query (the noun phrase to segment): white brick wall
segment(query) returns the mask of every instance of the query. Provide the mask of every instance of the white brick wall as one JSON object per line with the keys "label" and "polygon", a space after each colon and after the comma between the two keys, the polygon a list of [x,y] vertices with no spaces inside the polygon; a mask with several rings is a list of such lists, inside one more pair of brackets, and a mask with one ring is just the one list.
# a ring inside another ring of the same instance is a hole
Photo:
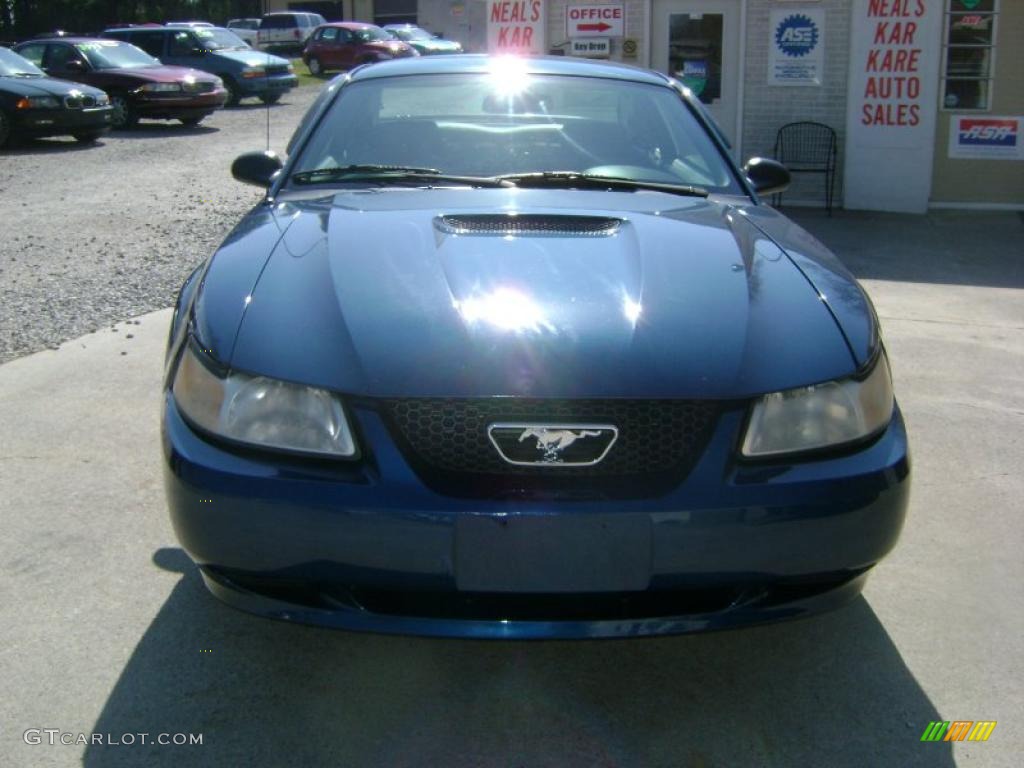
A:
{"label": "white brick wall", "polygon": [[[839,140],[838,164],[840,173],[835,185],[836,203],[841,202],[843,155],[849,58],[850,0],[823,0],[819,2],[803,4],[765,0],[747,0],[747,38],[744,80],[743,129],[743,153],[745,158],[758,155],[771,157],[777,131],[785,123],[806,120],[824,123],[836,130]],[[823,86],[819,87],[767,86],[767,73],[770,35],[769,14],[772,8],[784,8],[791,11],[807,8],[825,9],[825,65]],[[810,201],[824,203],[824,184],[821,175],[805,174],[796,176],[783,202]]]}

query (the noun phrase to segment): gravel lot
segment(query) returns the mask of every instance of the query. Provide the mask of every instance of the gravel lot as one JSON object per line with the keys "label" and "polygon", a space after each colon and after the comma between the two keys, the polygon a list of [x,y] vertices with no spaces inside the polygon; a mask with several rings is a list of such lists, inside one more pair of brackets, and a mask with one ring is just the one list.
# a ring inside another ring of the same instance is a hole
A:
{"label": "gravel lot", "polygon": [[[265,148],[267,109],[259,102],[246,102],[241,106],[216,113],[192,130],[175,122],[143,121],[137,130],[111,133],[95,146],[83,146],[68,138],[36,141],[0,151],[0,216],[5,234],[0,240],[0,363],[108,326],[112,322],[171,305],[179,286],[190,270],[212,252],[246,210],[259,200],[260,190],[233,181],[228,167],[236,154]],[[270,109],[270,147],[282,154],[290,134],[318,91],[314,87],[298,88]]]}

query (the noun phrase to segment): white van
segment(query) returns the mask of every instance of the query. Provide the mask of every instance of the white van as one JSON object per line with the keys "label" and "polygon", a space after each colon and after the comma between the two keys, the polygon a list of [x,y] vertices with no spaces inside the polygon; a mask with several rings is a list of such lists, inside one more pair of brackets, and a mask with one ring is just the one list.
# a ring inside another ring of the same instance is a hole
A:
{"label": "white van", "polygon": [[257,47],[265,50],[273,48],[287,48],[300,50],[304,47],[307,40],[318,26],[325,23],[324,17],[319,14],[306,12],[276,12],[262,15],[257,35]]}

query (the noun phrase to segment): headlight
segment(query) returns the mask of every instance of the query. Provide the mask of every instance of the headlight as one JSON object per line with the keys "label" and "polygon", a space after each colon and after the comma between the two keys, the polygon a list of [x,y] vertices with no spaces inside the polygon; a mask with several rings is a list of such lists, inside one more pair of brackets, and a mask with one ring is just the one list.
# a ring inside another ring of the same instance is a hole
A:
{"label": "headlight", "polygon": [[146,93],[157,93],[180,92],[182,89],[181,85],[177,83],[147,83],[140,87],[139,91]]}
{"label": "headlight", "polygon": [[333,393],[318,388],[294,384],[266,377],[234,373],[221,377],[210,370],[187,344],[177,369],[172,388],[176,404],[185,416],[201,429],[224,438],[259,447],[327,456],[351,458],[356,455],[355,445],[341,402]]}
{"label": "headlight", "polygon": [[253,78],[264,77],[266,74],[266,69],[263,67],[245,67],[241,73],[243,78],[249,79]]}
{"label": "headlight", "polygon": [[294,64],[288,63],[286,69],[289,74],[294,74],[295,70],[295,69],[293,65]]}
{"label": "headlight", "polygon": [[890,372],[884,350],[869,374],[861,379],[846,379],[765,395],[753,406],[742,447],[742,454],[747,457],[761,457],[807,451],[846,444],[865,438],[885,428],[891,420],[894,404]]}
{"label": "headlight", "polygon": [[32,108],[39,109],[56,109],[61,107],[61,100],[51,96],[36,96],[34,97],[26,97],[19,99],[15,106],[19,109],[28,109]]}

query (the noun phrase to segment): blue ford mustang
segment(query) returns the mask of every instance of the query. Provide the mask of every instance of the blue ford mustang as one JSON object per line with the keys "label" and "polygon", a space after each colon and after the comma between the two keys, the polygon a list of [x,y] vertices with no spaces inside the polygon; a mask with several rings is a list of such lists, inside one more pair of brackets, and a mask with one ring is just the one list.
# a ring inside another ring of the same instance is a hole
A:
{"label": "blue ford mustang", "polygon": [[232,605],[273,618],[360,630],[479,637],[587,637],[688,632],[803,616],[858,595],[868,572],[894,545],[903,523],[909,490],[908,446],[873,308],[857,282],[819,242],[758,199],[788,182],[786,169],[768,159],[735,166],[721,136],[686,89],[670,78],[638,69],[572,60],[455,56],[401,60],[362,67],[332,81],[298,127],[284,163],[271,153],[243,154],[232,167],[237,179],[266,186],[267,195],[181,288],[170,336],[163,421],[167,495],[175,531],[213,593]]}

